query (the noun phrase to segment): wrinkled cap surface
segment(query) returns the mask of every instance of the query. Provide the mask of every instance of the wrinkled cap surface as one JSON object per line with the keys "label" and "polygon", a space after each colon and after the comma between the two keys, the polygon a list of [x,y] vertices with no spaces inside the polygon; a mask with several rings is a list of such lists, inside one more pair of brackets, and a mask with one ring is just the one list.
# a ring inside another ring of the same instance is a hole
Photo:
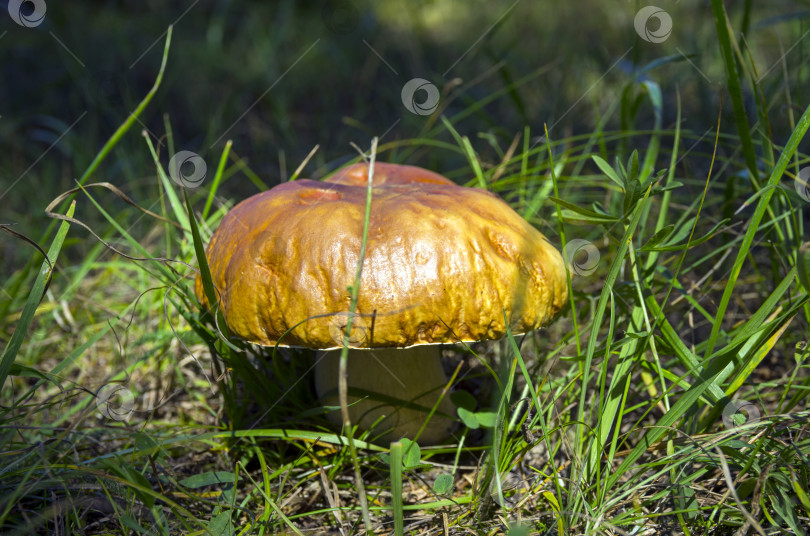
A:
{"label": "wrinkled cap surface", "polygon": [[[392,347],[498,339],[506,334],[504,309],[513,333],[524,333],[543,326],[559,312],[567,296],[562,255],[540,233],[497,196],[483,189],[461,187],[434,172],[412,166],[376,163],[374,169],[370,225],[357,306],[348,346],[361,348]],[[232,333],[253,343],[329,349],[342,346],[350,308],[350,294],[361,249],[367,191],[368,165],[358,164],[343,169],[324,182],[303,179],[285,183],[240,202],[224,218],[208,245],[207,256],[226,322]],[[209,307],[199,276],[194,289],[203,306]]]}

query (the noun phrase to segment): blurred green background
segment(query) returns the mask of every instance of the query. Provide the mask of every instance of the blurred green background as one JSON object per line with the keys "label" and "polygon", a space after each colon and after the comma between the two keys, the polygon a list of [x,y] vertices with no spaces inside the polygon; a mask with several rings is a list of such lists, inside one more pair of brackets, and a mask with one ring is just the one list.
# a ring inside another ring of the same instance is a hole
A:
{"label": "blurred green background", "polygon": [[[485,165],[498,165],[493,139],[506,148],[528,125],[534,144],[547,124],[554,139],[595,131],[602,116],[610,116],[604,130],[622,128],[619,115],[609,113],[639,70],[658,61],[661,65],[642,73],[663,87],[663,128],[673,128],[679,91],[684,107],[682,128],[699,138],[714,126],[722,103],[724,130],[732,132],[733,116],[722,88],[725,79],[708,2],[657,2],[672,20],[671,34],[658,44],[641,39],[633,20],[644,3],[629,1],[594,2],[443,0],[365,2],[361,0],[247,2],[234,0],[57,2],[41,0],[48,12],[41,23],[29,29],[13,21],[4,2],[0,17],[0,144],[0,203],[4,223],[17,222],[16,231],[37,237],[47,220],[42,210],[52,198],[71,187],[99,149],[151,87],[159,67],[167,27],[174,23],[175,29],[165,80],[143,116],[90,180],[111,182],[146,207],[159,196],[153,164],[139,130],[165,142],[166,120],[170,121],[176,149],[196,152],[206,160],[211,175],[227,138],[233,140],[233,158],[240,158],[268,187],[288,178],[317,143],[320,147],[301,175],[318,178],[357,155],[351,143],[367,148],[372,136],[382,136],[381,144],[422,137],[453,142],[438,117],[413,114],[403,106],[401,91],[406,81],[420,77],[436,85],[441,94],[439,109],[462,135],[468,135]],[[778,109],[768,126],[778,141],[790,130],[790,114],[806,106],[807,71],[804,41],[808,2],[757,2],[743,21],[742,1],[729,3],[730,18],[743,29],[766,95]],[[472,175],[458,151],[405,147],[383,153],[381,159],[424,165],[464,183]],[[223,199],[238,199],[256,192],[258,187],[244,175],[230,179],[219,193]],[[681,164],[703,167],[714,136],[708,134]],[[14,240],[3,239],[5,275],[20,266],[11,250]],[[652,108],[643,104],[635,128],[652,128]],[[80,209],[79,217],[91,221],[97,216]],[[655,33],[661,21],[652,18],[649,29]],[[22,10],[30,14],[35,4],[25,1]],[[737,144],[719,148],[731,155]],[[160,158],[169,161],[164,142]]]}

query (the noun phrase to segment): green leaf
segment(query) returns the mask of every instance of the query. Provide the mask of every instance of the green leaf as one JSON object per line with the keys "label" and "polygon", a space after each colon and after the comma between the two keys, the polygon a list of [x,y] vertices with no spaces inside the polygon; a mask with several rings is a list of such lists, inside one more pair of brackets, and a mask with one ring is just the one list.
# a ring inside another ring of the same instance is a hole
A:
{"label": "green leaf", "polygon": [[777,494],[771,496],[773,508],[778,515],[789,527],[791,532],[795,534],[803,534],[800,522],[796,517],[793,506],[793,496],[786,493],[784,489],[780,487]]}
{"label": "green leaf", "polygon": [[480,426],[487,428],[494,428],[496,421],[497,416],[495,412],[489,411],[481,411],[474,414],[475,417]]}
{"label": "green leaf", "polygon": [[459,390],[451,393],[450,398],[452,402],[456,407],[463,408],[470,411],[474,411],[477,405],[477,401],[473,395],[468,392],[463,390]]}
{"label": "green leaf", "polygon": [[61,389],[61,384],[58,377],[52,374],[24,365],[16,363],[13,363],[9,371],[10,376],[26,377],[37,378],[49,381],[53,383]]}
{"label": "green leaf", "polygon": [[225,471],[211,471],[188,477],[179,481],[182,486],[193,489],[212,485],[223,484],[231,484],[235,482],[235,477],[234,473]]}
{"label": "green leaf", "polygon": [[[808,512],[810,512],[810,498],[807,493],[802,487],[800,482],[796,478],[795,474],[792,474],[791,478],[791,482],[795,493],[801,503]],[[435,483],[434,488],[435,490]]]}
{"label": "green leaf", "polygon": [[231,511],[224,511],[214,517],[208,522],[207,528],[214,536],[232,536],[235,532],[235,528],[231,516]]}
{"label": "green leaf", "polygon": [[136,441],[136,448],[139,450],[145,450],[157,448],[160,446],[153,438],[146,434],[141,432],[137,434]]}
{"label": "green leaf", "polygon": [[403,447],[403,466],[407,469],[417,467],[421,461],[421,451],[419,445],[411,440],[406,438],[399,440]]}
{"label": "green leaf", "polygon": [[621,188],[624,189],[625,186],[623,181],[616,172],[609,164],[609,163],[600,157],[596,155],[592,155],[592,159],[605,175],[609,178]]}
{"label": "green leaf", "polygon": [[622,178],[623,184],[626,184],[628,175],[626,170],[623,164],[617,155],[614,160],[614,168],[621,178]]}
{"label": "green leaf", "polygon": [[625,192],[623,207],[625,216],[626,215],[630,214],[637,203],[641,198],[646,189],[642,190],[642,186],[637,180],[632,180],[628,182]]}
{"label": "green leaf", "polygon": [[679,244],[683,238],[687,237],[691,229],[693,218],[686,222],[679,230],[664,243],[660,245],[646,247],[650,251],[676,251],[685,249],[687,245],[691,248],[701,244],[713,238],[720,228],[726,225],[731,220],[725,219],[720,221],[702,237],[694,238],[686,244]]}
{"label": "green leaf", "polygon": [[476,414],[464,408],[460,407],[457,409],[457,413],[460,419],[461,419],[465,426],[471,429],[478,429],[480,426]]}
{"label": "green leaf", "polygon": [[602,223],[613,223],[619,221],[619,218],[599,213],[579,206],[564,200],[557,198],[553,196],[549,196],[549,199],[555,203],[576,214],[583,216],[589,220]]}
{"label": "green leaf", "polygon": [[673,190],[683,186],[683,183],[676,181],[672,181],[664,186],[658,185],[653,187],[651,195],[657,195],[664,192]]}
{"label": "green leaf", "polygon": [[639,162],[638,151],[634,150],[630,157],[628,161],[628,183],[640,183],[641,181],[639,175]]}
{"label": "green leaf", "polygon": [[608,218],[602,217],[595,217],[585,216],[571,210],[565,209],[561,209],[560,214],[564,221],[571,223],[582,224],[592,224],[594,225],[614,223],[612,217]]}
{"label": "green leaf", "polygon": [[135,444],[137,450],[150,455],[154,456],[159,459],[164,454],[158,442],[150,436],[143,432],[139,432],[136,437]]}
{"label": "green leaf", "polygon": [[438,475],[434,482],[433,487],[434,492],[439,495],[443,495],[449,493],[453,487],[454,481],[453,476],[447,473],[442,473]]}
{"label": "green leaf", "polygon": [[668,238],[675,228],[675,224],[669,224],[664,227],[653,235],[642,247],[641,250],[644,251],[659,244]]}

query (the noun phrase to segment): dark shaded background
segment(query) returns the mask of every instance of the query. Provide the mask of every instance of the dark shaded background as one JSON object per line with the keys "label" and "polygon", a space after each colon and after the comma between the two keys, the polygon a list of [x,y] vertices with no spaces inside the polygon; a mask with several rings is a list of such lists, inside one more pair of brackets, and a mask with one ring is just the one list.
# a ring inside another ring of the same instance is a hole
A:
{"label": "dark shaded background", "polygon": [[[670,56],[678,58],[644,74],[661,85],[664,96],[664,128],[673,128],[678,91],[684,104],[684,129],[700,135],[713,126],[723,101],[725,131],[732,132],[732,114],[722,89],[725,79],[708,2],[658,2],[673,18],[673,33],[664,43],[643,42],[633,28],[633,18],[643,2],[560,2],[529,0],[498,2],[445,0],[366,2],[362,0],[249,2],[233,0],[64,2],[48,0],[45,20],[33,29],[17,25],[7,13],[8,2],[0,3],[0,145],[0,205],[4,222],[17,222],[19,231],[37,236],[47,221],[42,210],[53,197],[70,188],[109,136],[150,89],[158,70],[168,24],[175,29],[166,75],[151,105],[91,180],[109,180],[140,201],[157,196],[154,165],[139,131],[146,128],[155,141],[163,138],[169,120],[176,148],[198,152],[213,170],[226,139],[233,139],[233,151],[269,186],[287,178],[317,143],[321,147],[303,173],[317,178],[357,154],[350,142],[367,149],[372,136],[385,134],[381,144],[419,138],[456,145],[438,117],[414,115],[404,108],[400,93],[405,82],[419,76],[441,89],[440,111],[462,135],[468,135],[485,166],[499,161],[491,139],[505,148],[528,125],[534,138],[549,124],[553,139],[594,131],[602,115],[610,112],[638,68]],[[802,109],[808,97],[797,90],[808,77],[803,46],[794,46],[809,26],[800,16],[807,2],[756,2],[750,19],[742,20],[742,2],[727,2],[731,18],[746,29],[747,41],[762,75],[766,98],[774,108],[771,129],[783,141],[790,129],[790,108]],[[425,165],[463,182],[472,179],[471,171],[460,153],[440,146],[430,150],[403,145],[384,151],[381,159]],[[227,181],[220,194],[237,199],[256,192],[257,186],[242,175]],[[651,128],[652,110],[642,104],[636,128]],[[603,128],[622,128],[616,112]],[[164,145],[160,156],[166,164],[168,156]]]}

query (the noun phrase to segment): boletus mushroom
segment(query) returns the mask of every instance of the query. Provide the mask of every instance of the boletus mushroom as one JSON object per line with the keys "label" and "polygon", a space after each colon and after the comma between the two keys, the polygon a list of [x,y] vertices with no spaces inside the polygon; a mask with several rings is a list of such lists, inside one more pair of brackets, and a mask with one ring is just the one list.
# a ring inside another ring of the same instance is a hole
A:
{"label": "boletus mushroom", "polygon": [[[560,311],[567,296],[563,258],[544,236],[496,195],[483,189],[463,187],[431,171],[412,166],[377,163],[374,168],[370,223],[357,304],[349,339],[348,382],[351,420],[366,429],[375,424],[383,440],[414,436],[447,383],[440,358],[440,344],[499,339],[507,333],[504,311],[513,334],[525,333],[545,325]],[[211,240],[206,253],[228,327],[234,335],[260,345],[297,346],[329,351],[319,354],[315,372],[317,390],[323,405],[337,406],[338,364],[350,307],[350,291],[361,250],[368,181],[368,164],[357,164],[342,169],[323,182],[305,179],[287,182],[242,201],[226,215]],[[426,444],[440,442],[451,431],[455,410],[446,395],[418,440]],[[195,292],[204,306],[209,306],[198,277]],[[339,409],[329,417],[338,426],[341,422]]]}

